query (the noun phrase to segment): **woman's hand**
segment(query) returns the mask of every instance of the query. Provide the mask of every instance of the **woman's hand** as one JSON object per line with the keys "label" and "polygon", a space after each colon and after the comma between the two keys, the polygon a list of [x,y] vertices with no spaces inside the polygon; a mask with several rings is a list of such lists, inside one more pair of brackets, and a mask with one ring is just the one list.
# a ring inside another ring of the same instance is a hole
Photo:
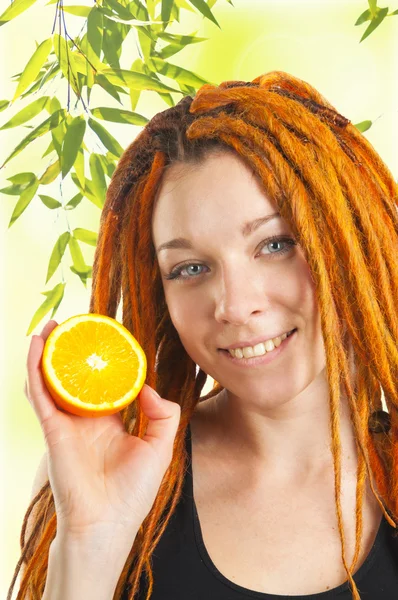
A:
{"label": "woman's hand", "polygon": [[25,393],[33,407],[42,429],[47,449],[49,479],[54,497],[57,520],[57,533],[86,537],[100,531],[122,528],[126,535],[136,533],[152,507],[162,480],[172,458],[174,440],[178,427],[181,413],[179,404],[158,397],[152,389],[145,384],[136,400],[149,419],[146,435],[142,439],[128,434],[125,430],[120,413],[102,417],[88,418],[73,415],[58,408],[44,383],[40,365],[45,341],[52,330],[59,324],[50,319],[40,336],[32,336],[27,359],[27,379],[25,383]]}

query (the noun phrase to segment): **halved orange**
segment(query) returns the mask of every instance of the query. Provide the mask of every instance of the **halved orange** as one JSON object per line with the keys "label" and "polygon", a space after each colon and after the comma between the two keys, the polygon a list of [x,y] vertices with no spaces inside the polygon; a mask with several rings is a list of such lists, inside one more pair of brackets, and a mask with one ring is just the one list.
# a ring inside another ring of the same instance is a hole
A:
{"label": "halved orange", "polygon": [[136,399],[145,382],[147,367],[146,356],[141,346],[127,328],[111,317],[98,314],[91,313],[73,316],[54,328],[47,338],[42,354],[41,369],[47,388],[57,404],[66,411],[80,416],[91,417],[99,417],[116,413]]}

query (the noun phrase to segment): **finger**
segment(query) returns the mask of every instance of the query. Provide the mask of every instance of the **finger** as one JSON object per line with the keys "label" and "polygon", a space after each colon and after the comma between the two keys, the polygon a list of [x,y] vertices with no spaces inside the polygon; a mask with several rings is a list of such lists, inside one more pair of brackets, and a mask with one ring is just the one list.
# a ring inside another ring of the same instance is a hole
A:
{"label": "finger", "polygon": [[[31,340],[27,360],[27,370],[28,374],[27,385],[28,398],[33,407],[41,425],[47,420],[54,416],[59,412],[45,384],[41,370],[41,359],[45,342],[41,336],[34,335]],[[49,332],[46,326],[44,335],[48,336]]]}
{"label": "finger", "polygon": [[42,331],[40,335],[45,341],[46,341],[49,335],[58,325],[58,323],[54,320],[50,320],[45,326]]}
{"label": "finger", "polygon": [[145,383],[139,395],[139,401],[143,411],[149,419],[146,435],[142,438],[149,443],[163,456],[170,458],[173,448],[174,441],[180,420],[181,410],[178,404],[167,400],[157,396],[155,391]]}

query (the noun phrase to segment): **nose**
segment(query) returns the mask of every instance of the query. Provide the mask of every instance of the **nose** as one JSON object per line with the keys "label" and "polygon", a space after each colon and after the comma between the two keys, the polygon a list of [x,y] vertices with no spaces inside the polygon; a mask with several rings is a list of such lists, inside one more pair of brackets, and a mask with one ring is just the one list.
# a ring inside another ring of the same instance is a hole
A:
{"label": "nose", "polygon": [[225,270],[221,278],[220,290],[216,296],[215,318],[218,322],[223,323],[243,324],[247,322],[253,314],[259,314],[263,312],[267,304],[267,296],[264,290],[264,283],[260,277],[255,275],[247,269],[241,268],[239,272],[238,267],[232,268]]}

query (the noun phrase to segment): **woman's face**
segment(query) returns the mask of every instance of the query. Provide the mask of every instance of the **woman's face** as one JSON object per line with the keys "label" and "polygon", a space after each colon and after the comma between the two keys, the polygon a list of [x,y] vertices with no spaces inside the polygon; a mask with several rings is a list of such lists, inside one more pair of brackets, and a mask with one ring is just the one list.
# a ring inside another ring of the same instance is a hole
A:
{"label": "woman's face", "polygon": [[[238,155],[230,153],[213,154],[200,165],[174,164],[164,178],[154,207],[152,233],[170,316],[186,351],[199,367],[216,380],[232,394],[251,402],[257,401],[270,408],[284,403],[301,392],[322,373],[325,367],[325,354],[314,282],[300,246],[288,244],[293,237],[290,227],[281,217],[272,218],[251,231],[243,225],[278,212],[276,206],[266,195],[257,177]],[[230,360],[221,349],[237,342],[268,339],[293,329],[298,330],[279,353],[269,363],[244,368]],[[162,250],[160,246],[177,238],[186,238],[187,242],[179,241]],[[180,269],[180,278],[168,278]],[[272,235],[281,240],[271,240]]]}

